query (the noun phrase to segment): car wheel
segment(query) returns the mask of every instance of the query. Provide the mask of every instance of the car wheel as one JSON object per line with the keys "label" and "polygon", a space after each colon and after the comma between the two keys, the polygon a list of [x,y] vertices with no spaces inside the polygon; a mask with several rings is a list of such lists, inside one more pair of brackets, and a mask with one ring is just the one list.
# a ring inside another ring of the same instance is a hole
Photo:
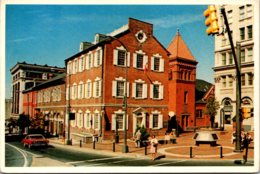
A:
{"label": "car wheel", "polygon": [[23,143],[23,146],[26,147],[26,143]]}

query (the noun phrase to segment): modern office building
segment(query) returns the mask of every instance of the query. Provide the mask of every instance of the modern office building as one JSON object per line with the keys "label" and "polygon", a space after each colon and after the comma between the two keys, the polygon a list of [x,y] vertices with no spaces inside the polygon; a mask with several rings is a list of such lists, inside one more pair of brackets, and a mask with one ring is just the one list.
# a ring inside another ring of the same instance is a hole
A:
{"label": "modern office building", "polygon": [[[254,23],[254,17],[253,13],[254,7],[252,4],[236,5],[227,5],[219,6],[218,12],[218,16],[221,16],[220,12],[220,8],[223,6],[226,12],[229,25],[231,32],[234,45],[236,48],[238,42],[241,43],[241,54],[240,58],[241,64],[241,86],[242,90],[241,99],[241,107],[250,109],[254,107],[254,60],[259,59],[254,53],[254,41],[255,39],[253,30],[255,32]],[[232,127],[234,119],[236,115],[236,73],[234,60],[232,54],[231,48],[227,33],[223,32],[223,34],[217,35],[215,37],[215,64],[213,68],[214,72],[215,86],[215,95],[221,106],[217,113],[216,120],[219,126]],[[242,127],[246,130],[254,130],[254,121],[253,117],[242,120]],[[222,18],[220,18],[220,26],[221,30],[225,31],[224,23]]]}
{"label": "modern office building", "polygon": [[54,66],[42,65],[33,64],[29,64],[25,62],[18,62],[15,66],[10,69],[12,78],[12,91],[11,98],[12,102],[11,111],[11,116],[17,119],[20,113],[21,114],[23,110],[23,97],[22,93],[24,89],[25,90],[37,85],[45,81],[54,77],[59,74],[63,73],[66,69]]}

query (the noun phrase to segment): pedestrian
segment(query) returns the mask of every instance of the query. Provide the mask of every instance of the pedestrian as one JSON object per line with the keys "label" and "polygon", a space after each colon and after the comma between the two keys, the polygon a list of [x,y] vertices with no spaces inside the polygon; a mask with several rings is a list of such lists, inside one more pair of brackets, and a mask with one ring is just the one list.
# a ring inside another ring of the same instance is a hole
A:
{"label": "pedestrian", "polygon": [[150,148],[150,152],[152,155],[152,160],[155,160],[157,153],[158,140],[156,139],[155,135],[153,135],[151,140],[150,141],[151,147]]}
{"label": "pedestrian", "polygon": [[166,132],[165,135],[165,139],[164,137],[165,141],[165,144],[168,144],[170,140],[170,134]]}
{"label": "pedestrian", "polygon": [[141,132],[139,128],[136,133],[135,140],[137,149],[138,148],[140,148],[141,144]]}
{"label": "pedestrian", "polygon": [[245,164],[247,162],[248,150],[249,145],[252,140],[252,139],[249,133],[247,131],[247,133],[245,132],[242,138],[242,142],[243,156],[243,163]]}
{"label": "pedestrian", "polygon": [[236,133],[237,132],[233,131],[231,139],[231,143],[234,144],[236,140]]}

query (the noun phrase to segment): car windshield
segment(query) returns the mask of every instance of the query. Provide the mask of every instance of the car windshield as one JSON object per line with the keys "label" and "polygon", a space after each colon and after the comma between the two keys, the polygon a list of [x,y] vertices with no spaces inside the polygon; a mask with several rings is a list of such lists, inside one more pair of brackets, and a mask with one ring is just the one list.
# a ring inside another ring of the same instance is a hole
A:
{"label": "car windshield", "polygon": [[44,137],[40,135],[36,135],[34,136],[30,136],[30,138],[37,139],[43,139]]}

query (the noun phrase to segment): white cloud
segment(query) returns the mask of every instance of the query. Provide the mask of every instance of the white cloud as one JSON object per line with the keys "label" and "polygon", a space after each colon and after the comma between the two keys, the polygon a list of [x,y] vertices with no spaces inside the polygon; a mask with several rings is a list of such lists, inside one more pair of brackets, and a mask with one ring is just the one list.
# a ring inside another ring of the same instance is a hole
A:
{"label": "white cloud", "polygon": [[7,41],[10,43],[16,43],[25,42],[31,40],[35,39],[34,38],[34,37],[29,36],[31,37],[19,38]]}
{"label": "white cloud", "polygon": [[185,14],[181,15],[169,15],[164,17],[151,19],[149,19],[145,20],[151,22],[155,26],[159,28],[169,28],[184,25],[182,24],[186,24],[193,23],[199,21],[203,19],[203,16],[200,14],[192,14],[194,15],[188,14]]}

